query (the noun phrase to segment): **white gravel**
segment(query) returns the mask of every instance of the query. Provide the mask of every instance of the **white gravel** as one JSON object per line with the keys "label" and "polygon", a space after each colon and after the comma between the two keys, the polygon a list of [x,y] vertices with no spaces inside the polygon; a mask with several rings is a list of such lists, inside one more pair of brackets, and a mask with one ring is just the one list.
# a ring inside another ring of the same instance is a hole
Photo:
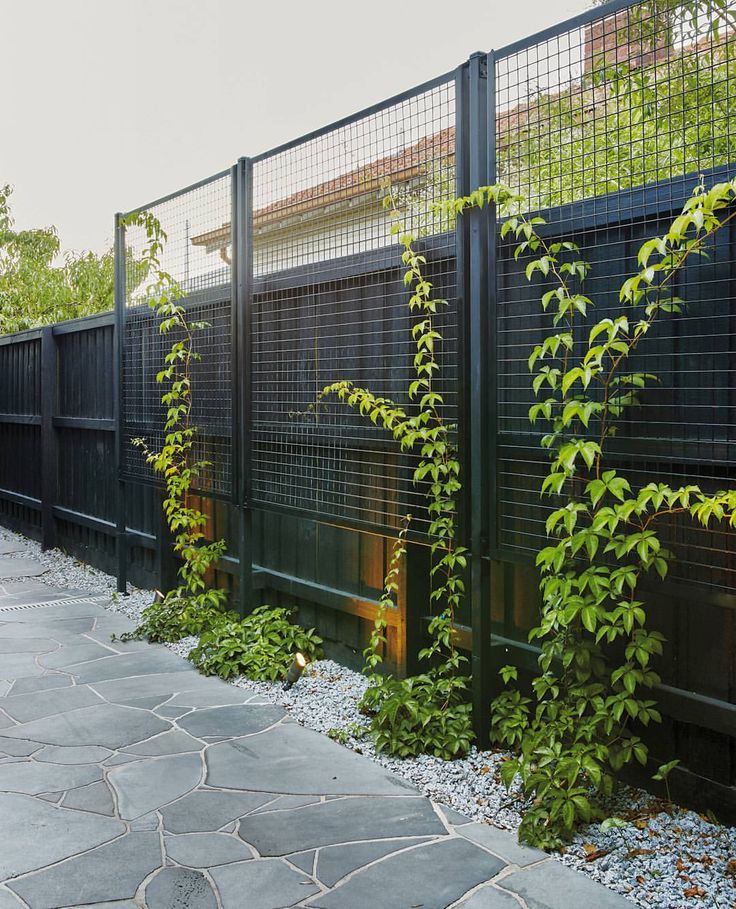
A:
{"label": "white gravel", "polygon": [[[736,828],[723,826],[690,810],[663,804],[644,791],[623,785],[610,807],[611,814],[628,820],[627,826],[602,832],[597,823],[583,829],[558,857],[563,864],[577,868],[645,909],[693,909],[697,907],[736,909]],[[295,688],[285,693],[280,684],[235,680],[233,684],[257,690],[265,700],[283,705],[299,723],[323,733],[336,729],[348,732],[344,744],[407,779],[426,795],[471,818],[513,831],[519,826],[521,802],[517,792],[507,793],[500,780],[499,769],[508,753],[498,750],[479,751],[474,748],[463,760],[447,761],[428,756],[403,760],[377,754],[367,736],[352,734],[354,724],[366,725],[356,706],[367,684],[364,676],[327,659],[310,665]],[[35,580],[51,586],[108,593],[112,596],[107,608],[137,621],[142,609],[152,601],[153,592],[130,587],[130,596],[118,598],[114,578],[58,551],[41,552],[40,545],[0,527],[0,539],[23,543],[25,549],[16,555],[37,557],[49,570]],[[183,656],[187,655],[198,639],[188,638],[168,647]]]}

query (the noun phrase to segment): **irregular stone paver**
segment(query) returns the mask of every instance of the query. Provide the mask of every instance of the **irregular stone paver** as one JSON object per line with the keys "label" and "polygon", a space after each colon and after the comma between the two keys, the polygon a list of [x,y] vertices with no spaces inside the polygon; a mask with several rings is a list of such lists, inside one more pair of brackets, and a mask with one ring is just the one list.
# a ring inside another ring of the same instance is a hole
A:
{"label": "irregular stone paver", "polygon": [[104,781],[98,781],[86,786],[68,791],[62,802],[63,807],[83,810],[109,816],[113,816],[115,812],[115,807],[112,795],[108,787]]}
{"label": "irregular stone paver", "polygon": [[258,808],[272,799],[273,795],[266,793],[200,791],[194,792],[163,808],[161,812],[163,820],[164,829],[172,833],[206,832],[219,830],[230,822]]}
{"label": "irregular stone paver", "polygon": [[172,727],[169,722],[161,719],[148,712],[106,704],[88,707],[26,723],[5,731],[4,736],[29,739],[47,744],[64,745],[97,745],[114,749],[148,738]]}
{"label": "irregular stone paver", "polygon": [[629,903],[537,852],[519,847],[512,836],[433,805],[405,782],[374,763],[301,726],[253,691],[202,676],[168,649],[139,642],[110,642],[109,634],[126,632],[132,624],[105,611],[88,592],[64,591],[28,580],[0,584],[0,604],[22,606],[0,614],[0,909],[284,909],[295,906],[331,909],[445,909],[450,904],[467,909],[508,909],[525,906],[529,909],[614,909]]}
{"label": "irregular stone paver", "polygon": [[[308,876],[295,871],[284,862],[278,859],[265,859],[263,860],[222,866],[212,869],[211,875],[218,889],[223,909],[243,909],[247,905],[248,909],[281,909],[292,906],[319,890]],[[343,904],[342,909],[348,909],[350,904]],[[375,893],[372,909],[376,909]]]}
{"label": "irregular stone paver", "polygon": [[207,752],[207,784],[224,788],[241,788],[243,780],[248,780],[248,789],[295,794],[350,794],[383,795],[415,793],[411,786],[379,766],[340,746],[318,733],[295,724],[283,724],[263,734],[214,745]]}
{"label": "irregular stone paver", "polygon": [[411,906],[420,906],[424,909],[444,909],[471,889],[491,878],[503,869],[505,863],[472,844],[456,837],[422,846],[387,858],[356,873],[345,882],[326,895],[315,898],[308,905],[322,909],[376,909],[376,894],[380,893],[380,909],[406,909]]}
{"label": "irregular stone paver", "polygon": [[4,555],[23,551],[25,547],[18,543],[2,541],[0,541],[0,555]]}
{"label": "irregular stone paver", "polygon": [[203,708],[189,714],[179,721],[179,726],[196,736],[242,736],[261,732],[286,717],[286,711],[276,705],[262,706],[232,705],[212,708]]}
{"label": "irregular stone paver", "polygon": [[10,881],[8,886],[35,909],[56,909],[63,906],[132,898],[141,881],[161,863],[159,836],[154,833],[130,833],[112,842],[78,856],[71,858],[59,865],[39,871],[17,881]]}
{"label": "irregular stone paver", "polygon": [[123,819],[130,820],[157,809],[182,796],[196,787],[200,781],[203,769],[200,755],[189,753],[140,760],[116,767],[109,772],[108,779],[116,792],[120,815]]}
{"label": "irregular stone paver", "polygon": [[522,897],[529,909],[592,909],[631,909],[630,901],[599,885],[584,875],[567,868],[557,862],[549,860],[543,864],[508,875],[500,882],[499,886]]}
{"label": "irregular stone paver", "polygon": [[80,708],[102,703],[101,699],[96,693],[86,686],[77,686],[69,688],[62,688],[28,694],[17,695],[12,694],[4,699],[1,708],[18,722],[24,724],[41,718],[63,713]]}
{"label": "irregular stone paver", "polygon": [[33,795],[45,792],[68,790],[83,786],[102,778],[101,768],[96,765],[60,765],[31,762],[18,762],[0,766],[0,790],[7,792],[20,792]]}
{"label": "irregular stone paver", "polygon": [[224,833],[195,833],[182,835],[164,837],[164,844],[167,855],[179,864],[197,868],[204,868],[246,860],[254,857],[250,849],[235,836]]}
{"label": "irregular stone paver", "polygon": [[401,839],[381,841],[372,841],[320,848],[316,870],[316,876],[322,884],[331,887],[347,875],[352,872],[390,854],[428,841],[425,837],[417,839]]}
{"label": "irregular stone paver", "polygon": [[40,562],[34,559],[20,558],[12,558],[0,557],[0,579],[11,579],[40,576],[47,571],[46,567]]}
{"label": "irregular stone paver", "polygon": [[[217,902],[209,883],[202,873],[182,868],[165,868],[156,875],[148,885],[145,892],[145,898],[147,909],[217,909]],[[240,906],[243,906],[243,890],[240,894]]]}
{"label": "irregular stone paver", "polygon": [[124,833],[125,827],[121,821],[85,813],[60,809],[47,802],[24,795],[9,793],[0,793],[0,834],[2,838],[2,848],[0,852],[0,880],[7,881],[14,876],[38,869],[74,854],[96,847]]}
{"label": "irregular stone paver", "polygon": [[317,847],[362,840],[448,834],[427,799],[414,797],[402,798],[347,798],[288,811],[263,813],[242,819],[239,830],[240,836],[262,855],[281,856]]}

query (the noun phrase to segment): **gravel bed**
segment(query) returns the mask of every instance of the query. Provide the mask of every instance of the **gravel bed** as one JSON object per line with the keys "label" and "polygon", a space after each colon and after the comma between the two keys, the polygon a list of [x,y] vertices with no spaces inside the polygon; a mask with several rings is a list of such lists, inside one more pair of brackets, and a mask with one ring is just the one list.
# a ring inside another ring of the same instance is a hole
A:
{"label": "gravel bed", "polygon": [[[627,820],[627,826],[603,832],[597,823],[584,828],[563,852],[555,855],[562,863],[579,870],[646,909],[693,909],[698,906],[713,909],[736,909],[736,828],[723,826],[690,810],[664,804],[644,791],[623,785],[610,805],[610,814]],[[513,831],[519,826],[522,801],[517,791],[506,792],[500,780],[500,767],[509,754],[500,750],[480,751],[473,748],[463,760],[447,761],[428,756],[401,760],[376,753],[370,740],[355,730],[366,722],[356,707],[367,685],[365,677],[335,662],[324,659],[308,666],[297,686],[285,693],[280,684],[238,679],[232,683],[258,692],[264,700],[284,706],[299,723],[333,737],[338,729],[340,742],[408,780],[427,796],[475,820]],[[35,580],[54,586],[110,593],[111,598],[106,608],[137,621],[142,609],[151,603],[154,592],[131,587],[129,597],[117,597],[115,579],[57,550],[42,553],[40,545],[0,527],[0,539],[24,543],[24,550],[16,555],[40,559],[49,571]],[[167,646],[185,658],[198,641],[195,636]]]}

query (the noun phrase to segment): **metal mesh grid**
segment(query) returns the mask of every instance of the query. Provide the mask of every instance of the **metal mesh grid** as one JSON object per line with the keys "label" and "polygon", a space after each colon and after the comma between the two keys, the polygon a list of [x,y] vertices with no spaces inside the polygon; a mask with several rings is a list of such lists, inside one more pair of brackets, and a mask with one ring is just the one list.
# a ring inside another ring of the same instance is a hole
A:
{"label": "metal mesh grid", "polygon": [[[232,485],[231,274],[230,224],[232,215],[231,178],[229,172],[149,207],[167,235],[160,266],[175,279],[184,294],[189,319],[207,322],[209,327],[196,333],[196,348],[202,359],[192,366],[193,422],[198,429],[195,457],[212,463],[199,479],[200,491],[216,496],[229,497]],[[174,334],[160,335],[158,319],[146,303],[146,285],[140,263],[146,241],[144,229],[131,225],[125,231],[125,255],[126,295],[123,360],[123,394],[122,405],[124,441],[123,476],[136,480],[151,480],[155,478],[140,449],[132,444],[132,439],[143,438],[150,449],[157,450],[165,440],[161,427],[165,416],[160,400],[165,387],[155,382],[156,373],[162,368],[164,356],[174,339]]]}
{"label": "metal mesh grid", "polygon": [[[592,266],[584,291],[595,303],[595,320],[620,311],[617,291],[623,280],[637,269],[636,254],[642,241],[664,232],[704,173],[707,184],[736,174],[736,114],[728,110],[728,97],[736,88],[736,34],[721,20],[716,29],[707,3],[686,5],[646,2],[498,59],[496,78],[498,175],[527,197],[529,210],[541,210],[549,239],[573,239]],[[722,232],[710,261],[689,264],[679,277],[676,293],[689,303],[682,315],[661,321],[632,358],[630,368],[656,374],[661,381],[644,392],[643,409],[630,412],[610,450],[614,464],[638,482],[700,483],[707,492],[734,484],[733,445],[736,440],[736,257],[733,230]],[[532,398],[526,358],[549,320],[541,315],[540,295],[552,285],[525,282],[523,261],[513,262],[513,245],[499,240],[498,299],[498,542],[501,549],[533,552],[543,539],[547,507],[538,492],[546,464],[526,415]],[[665,535],[678,557],[671,575],[698,584],[736,591],[736,541],[726,530],[704,531],[684,522],[671,524]]]}
{"label": "metal mesh grid", "polygon": [[406,390],[412,374],[411,323],[398,243],[390,234],[391,221],[381,204],[390,184],[406,227],[420,236],[437,294],[451,301],[437,321],[445,337],[441,355],[447,420],[454,423],[457,403],[457,312],[455,304],[455,238],[448,222],[432,213],[431,203],[455,191],[454,82],[445,82],[254,163],[254,293],[252,383],[252,491],[255,502],[318,513],[326,518],[395,529],[408,509],[420,516],[423,492],[411,486],[411,458],[397,454],[394,440],[343,405],[326,401],[315,416],[303,416],[323,386],[343,378],[406,404]]}

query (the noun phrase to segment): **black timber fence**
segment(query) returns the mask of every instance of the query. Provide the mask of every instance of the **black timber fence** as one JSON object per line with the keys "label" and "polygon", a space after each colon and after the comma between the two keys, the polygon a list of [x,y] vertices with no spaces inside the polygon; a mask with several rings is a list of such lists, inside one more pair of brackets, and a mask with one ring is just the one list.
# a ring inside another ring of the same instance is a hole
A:
{"label": "black timber fence", "polygon": [[[295,606],[301,622],[317,625],[337,658],[357,663],[376,610],[391,544],[406,511],[416,514],[399,606],[389,617],[389,667],[412,672],[428,619],[427,550],[421,491],[411,485],[412,460],[380,432],[332,401],[310,411],[320,387],[345,378],[390,397],[405,399],[412,352],[400,254],[381,202],[390,185],[409,227],[419,232],[431,282],[450,305],[442,312],[442,386],[447,421],[457,424],[465,481],[461,532],[472,553],[467,602],[458,618],[458,636],[471,655],[476,726],[483,741],[498,666],[510,662],[533,672],[537,652],[526,640],[539,608],[534,555],[543,543],[547,510],[538,492],[545,465],[538,434],[526,417],[532,398],[525,359],[545,327],[538,300],[546,288],[540,278],[529,284],[492,211],[454,222],[437,214],[433,202],[499,179],[523,194],[550,239],[576,240],[592,267],[586,286],[599,318],[618,309],[617,287],[635,267],[638,245],[666,228],[696,186],[736,175],[736,117],[728,104],[736,86],[736,38],[731,27],[714,28],[715,6],[613,2],[499,51],[477,55],[450,73],[144,206],[168,232],[163,264],[180,285],[190,312],[206,321],[194,383],[201,452],[213,463],[198,489],[214,538],[225,537],[229,548],[216,577],[243,611],[264,600]],[[140,586],[168,586],[176,571],[160,509],[161,489],[132,440],[143,436],[154,448],[161,437],[160,387],[153,381],[165,350],[137,268],[146,238],[121,215],[116,218],[116,312],[0,338],[0,516],[4,523],[61,548]],[[689,307],[655,331],[632,367],[656,374],[660,380],[621,427],[610,454],[637,481],[697,482],[712,490],[736,484],[736,233],[723,230],[709,262],[687,264],[676,288]],[[736,812],[736,534],[673,522],[665,536],[678,557],[671,579],[648,594],[653,623],[668,639],[657,696],[666,716],[663,725],[650,733],[655,758],[681,757],[678,786],[702,803]]]}

